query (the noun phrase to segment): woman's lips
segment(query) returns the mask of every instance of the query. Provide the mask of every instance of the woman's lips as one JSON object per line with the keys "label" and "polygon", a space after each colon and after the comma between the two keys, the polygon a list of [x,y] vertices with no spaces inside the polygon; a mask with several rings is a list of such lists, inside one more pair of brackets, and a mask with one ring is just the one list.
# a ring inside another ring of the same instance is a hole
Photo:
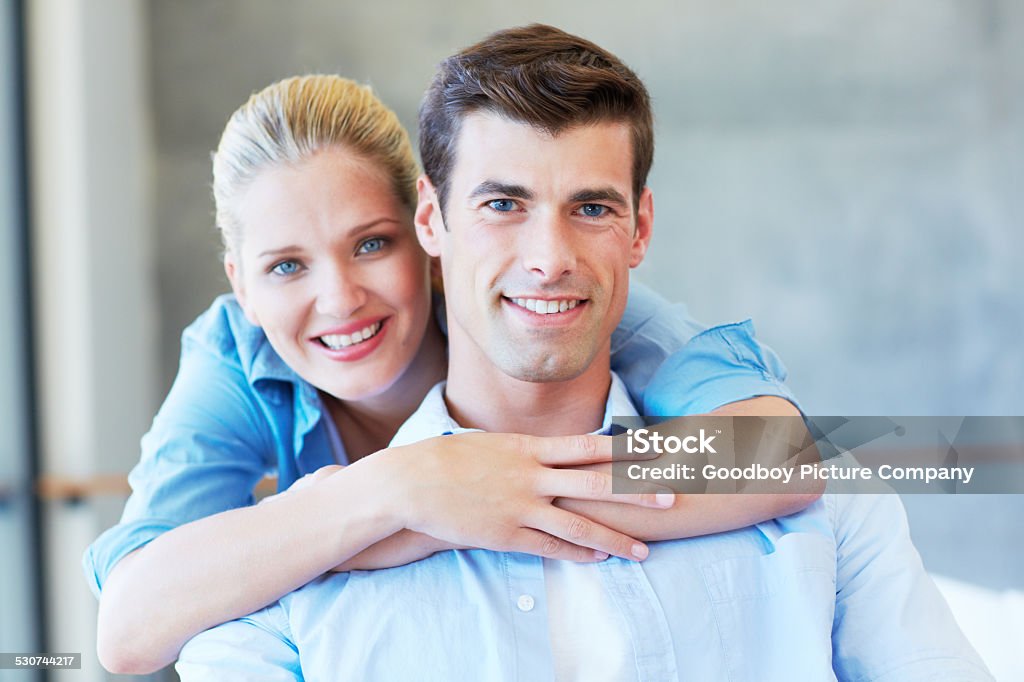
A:
{"label": "woman's lips", "polygon": [[347,334],[337,333],[325,334],[311,339],[310,343],[332,360],[346,362],[361,360],[374,351],[381,343],[389,328],[390,318],[382,318],[368,324],[360,322],[363,326],[355,329],[353,324],[344,328],[353,330]]}

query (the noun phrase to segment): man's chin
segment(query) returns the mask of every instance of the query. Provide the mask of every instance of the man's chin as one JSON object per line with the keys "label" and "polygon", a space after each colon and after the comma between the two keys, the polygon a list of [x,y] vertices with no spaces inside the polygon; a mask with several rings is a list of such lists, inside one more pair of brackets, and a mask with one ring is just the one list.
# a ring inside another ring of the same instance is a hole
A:
{"label": "man's chin", "polygon": [[531,356],[519,354],[514,358],[498,364],[503,373],[518,380],[535,383],[541,383],[562,382],[571,380],[583,373],[588,363],[578,357],[567,357],[563,354],[547,354]]}

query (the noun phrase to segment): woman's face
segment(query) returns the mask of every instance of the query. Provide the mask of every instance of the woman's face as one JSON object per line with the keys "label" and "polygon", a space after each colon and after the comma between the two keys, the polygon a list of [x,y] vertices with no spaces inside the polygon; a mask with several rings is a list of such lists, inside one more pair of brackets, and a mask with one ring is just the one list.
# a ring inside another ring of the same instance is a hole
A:
{"label": "woman's face", "polygon": [[240,243],[225,259],[226,272],[249,320],[263,329],[275,351],[306,381],[340,400],[359,401],[379,395],[398,382],[415,357],[430,319],[428,260],[415,238],[410,212],[395,196],[388,178],[377,166],[338,147],[321,151],[297,165],[279,165],[262,171],[239,198],[236,214],[240,220]]}

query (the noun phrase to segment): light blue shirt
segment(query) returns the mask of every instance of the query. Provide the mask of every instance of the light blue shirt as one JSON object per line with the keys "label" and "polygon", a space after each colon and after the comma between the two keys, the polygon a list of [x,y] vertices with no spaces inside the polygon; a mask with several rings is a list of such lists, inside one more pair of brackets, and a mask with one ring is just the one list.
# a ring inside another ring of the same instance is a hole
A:
{"label": "light blue shirt", "polygon": [[[905,515],[897,495],[827,495],[803,512],[725,534],[651,544],[651,555],[642,564],[613,558],[583,567],[598,573],[630,650],[637,680],[863,681],[992,680],[963,636],[910,541]],[[198,635],[183,648],[177,668],[183,682],[249,680],[444,680],[541,682],[554,679],[543,560],[531,555],[474,550],[446,551],[404,567],[324,576],[261,611]],[[449,415],[438,386],[396,436],[396,445],[461,430]],[[631,414],[633,408],[623,390],[612,384],[605,416]]]}
{"label": "light blue shirt", "polygon": [[[347,463],[344,452],[333,444],[318,391],[293,372],[275,352],[261,329],[250,324],[231,295],[221,297],[183,333],[181,362],[175,383],[141,444],[141,460],[128,477],[133,491],[119,524],[102,535],[86,551],[83,561],[86,579],[97,596],[114,565],[127,554],[172,528],[216,513],[254,503],[253,488],[264,475],[277,475],[279,491],[286,489],[298,478],[331,463]],[[784,383],[785,369],[771,350],[755,341],[750,321],[706,330],[690,318],[684,305],[672,304],[634,281],[625,314],[612,339],[612,367],[621,375],[637,404],[644,404],[648,414],[692,414],[710,411],[726,403],[770,394],[794,400]]]}

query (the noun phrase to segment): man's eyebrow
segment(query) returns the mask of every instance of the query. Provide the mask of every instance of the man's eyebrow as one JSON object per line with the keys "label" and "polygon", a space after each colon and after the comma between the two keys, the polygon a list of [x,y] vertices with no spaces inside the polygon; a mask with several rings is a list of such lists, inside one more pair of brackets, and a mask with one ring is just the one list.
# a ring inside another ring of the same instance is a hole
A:
{"label": "man's eyebrow", "polygon": [[470,193],[469,198],[473,199],[485,196],[501,195],[507,197],[528,200],[533,200],[535,196],[533,192],[527,188],[521,185],[510,184],[492,180],[487,180],[482,182]]}
{"label": "man's eyebrow", "polygon": [[627,199],[617,190],[611,187],[606,188],[584,189],[579,191],[572,195],[571,201],[575,203],[603,202],[614,203],[624,206],[628,205]]}

